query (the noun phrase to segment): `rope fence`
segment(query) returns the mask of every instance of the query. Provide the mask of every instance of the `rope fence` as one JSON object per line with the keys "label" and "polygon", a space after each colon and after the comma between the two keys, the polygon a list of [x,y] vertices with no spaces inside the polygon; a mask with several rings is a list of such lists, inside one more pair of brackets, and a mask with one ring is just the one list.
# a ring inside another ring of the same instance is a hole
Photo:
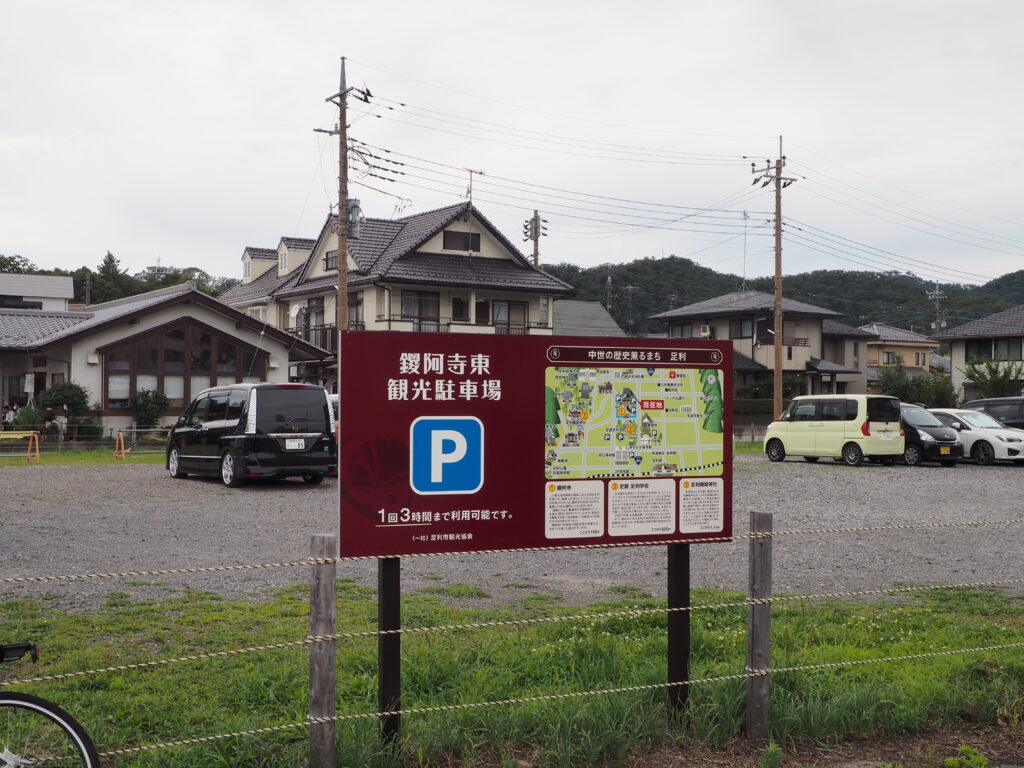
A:
{"label": "rope fence", "polygon": [[640,608],[601,612],[502,620],[445,625],[412,627],[390,630],[368,630],[310,636],[299,640],[218,651],[63,673],[0,681],[0,688],[171,665],[210,659],[238,656],[258,652],[303,647],[322,642],[396,635],[411,635],[435,632],[461,631],[505,627],[519,627],[577,621],[587,621],[611,618],[626,618],[673,613],[703,611],[815,600],[876,595],[890,595],[953,589],[975,589],[1024,583],[1024,578],[1008,579],[951,584],[929,585],[797,595],[784,595],[761,599],[749,599],[721,603],[693,605],[675,608],[663,607]]}
{"label": "rope fence", "polygon": [[[641,607],[599,612],[401,628],[319,633],[315,626],[304,639],[68,672],[1,681],[0,688],[234,657],[260,652],[309,647],[341,640],[508,627],[523,627],[557,623],[685,613],[841,598],[906,594],[940,590],[973,589],[1024,584],[1024,577],[984,581],[828,592],[799,595],[772,595],[725,602],[681,606]],[[142,753],[148,751],[305,728],[322,727],[339,722],[506,706],[653,690],[670,690],[731,680],[766,680],[773,674],[831,669],[1023,648],[1024,642],[965,648],[936,650],[907,655],[771,668],[748,660],[745,672],[692,679],[582,691],[574,691],[479,702],[389,709],[386,701],[378,704],[383,711],[355,714],[311,713],[304,721],[118,749],[100,753],[105,758]],[[255,570],[334,565],[339,563],[379,560],[377,556],[341,557],[313,557],[296,561],[63,575],[1,577],[0,584],[46,583]],[[658,542],[658,545],[750,541],[752,548],[780,536],[804,536],[875,532],[969,528],[1023,524],[1024,518],[1005,519],[782,530],[756,530],[735,536]],[[559,547],[514,548],[486,550],[478,554],[601,549],[647,546],[651,543],[620,542]],[[438,553],[406,555],[402,557],[438,557]]]}
{"label": "rope fence", "polygon": [[416,715],[563,700],[587,697],[667,689],[676,687],[701,685],[730,680],[752,679],[777,674],[840,668],[882,663],[941,657],[1019,648],[1024,648],[1024,642],[959,649],[952,649],[900,656],[764,669],[676,682],[664,682],[585,691],[566,692],[508,699],[403,709],[381,712],[334,715],[328,718],[310,717],[303,721],[228,733],[204,736],[101,752],[100,758],[122,756],[160,749],[199,744],[226,739],[299,729],[319,724],[379,718],[390,715]]}

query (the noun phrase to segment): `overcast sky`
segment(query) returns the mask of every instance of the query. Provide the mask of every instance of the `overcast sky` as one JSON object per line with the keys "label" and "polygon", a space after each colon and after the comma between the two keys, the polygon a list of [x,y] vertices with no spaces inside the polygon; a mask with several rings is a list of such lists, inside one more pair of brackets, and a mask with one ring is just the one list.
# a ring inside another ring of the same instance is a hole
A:
{"label": "overcast sky", "polygon": [[281,236],[316,237],[337,194],[337,141],[312,129],[333,127],[338,113],[325,99],[338,89],[340,56],[348,56],[348,84],[372,91],[370,105],[351,100],[350,136],[371,147],[352,159],[352,189],[368,218],[407,215],[464,200],[472,168],[474,203],[519,246],[522,223],[536,207],[548,221],[540,259],[589,266],[677,254],[723,272],[752,277],[772,274],[772,187],[751,186],[751,159],[776,158],[782,134],[786,176],[797,180],[783,192],[785,274],[821,269],[900,270],[931,280],[975,284],[1024,267],[1022,92],[1024,2],[831,2],[821,0],[709,2],[355,2],[28,2],[0,1],[0,253],[22,255],[42,268],[97,266],[109,249],[131,273],[153,264],[199,267],[216,276],[240,277],[244,246],[275,247]]}

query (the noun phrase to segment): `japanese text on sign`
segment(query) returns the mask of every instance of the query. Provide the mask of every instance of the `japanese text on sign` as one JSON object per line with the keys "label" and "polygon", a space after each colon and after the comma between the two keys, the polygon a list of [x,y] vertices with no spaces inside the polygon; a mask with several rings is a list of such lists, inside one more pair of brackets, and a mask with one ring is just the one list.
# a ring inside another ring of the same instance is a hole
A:
{"label": "japanese text on sign", "polygon": [[502,395],[502,384],[500,379],[465,378],[425,378],[433,374],[440,377],[453,376],[480,377],[490,375],[490,356],[483,354],[466,355],[459,353],[420,353],[404,352],[399,354],[398,365],[398,378],[389,378],[386,385],[388,401],[413,401],[500,400]]}

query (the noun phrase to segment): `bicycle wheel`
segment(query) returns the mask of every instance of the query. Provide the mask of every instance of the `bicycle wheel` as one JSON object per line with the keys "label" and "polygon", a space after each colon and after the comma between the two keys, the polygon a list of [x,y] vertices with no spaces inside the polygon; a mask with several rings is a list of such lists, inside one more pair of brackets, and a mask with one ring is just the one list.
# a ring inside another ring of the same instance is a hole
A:
{"label": "bicycle wheel", "polygon": [[99,768],[99,761],[95,747],[80,724],[66,712],[50,702],[28,694],[0,692],[0,764],[8,768],[66,766],[77,768]]}

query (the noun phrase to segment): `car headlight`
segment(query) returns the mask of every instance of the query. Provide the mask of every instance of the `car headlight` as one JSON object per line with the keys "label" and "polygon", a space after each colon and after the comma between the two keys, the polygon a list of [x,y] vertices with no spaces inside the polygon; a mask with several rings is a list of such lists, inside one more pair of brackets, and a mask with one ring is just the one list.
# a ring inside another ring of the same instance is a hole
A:
{"label": "car headlight", "polygon": [[926,432],[919,431],[919,436],[922,442],[934,442],[935,438],[930,434]]}
{"label": "car headlight", "polygon": [[997,439],[1003,442],[1008,443],[1018,443],[1022,442],[1021,438],[1007,436],[1001,435],[996,435]]}

